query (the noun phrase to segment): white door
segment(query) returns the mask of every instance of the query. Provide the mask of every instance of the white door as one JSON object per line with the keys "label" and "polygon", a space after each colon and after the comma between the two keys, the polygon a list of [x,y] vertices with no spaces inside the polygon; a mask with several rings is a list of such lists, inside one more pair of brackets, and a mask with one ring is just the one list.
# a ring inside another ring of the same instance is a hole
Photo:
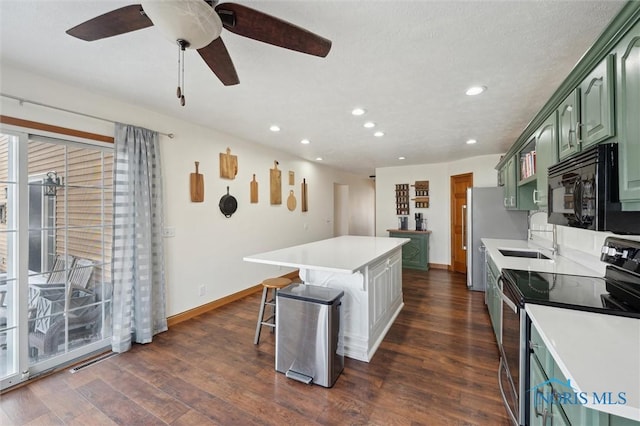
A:
{"label": "white door", "polygon": [[111,289],[110,264],[111,242],[112,147],[86,144],[4,131],[0,135],[0,389],[5,389],[53,368],[110,345]]}

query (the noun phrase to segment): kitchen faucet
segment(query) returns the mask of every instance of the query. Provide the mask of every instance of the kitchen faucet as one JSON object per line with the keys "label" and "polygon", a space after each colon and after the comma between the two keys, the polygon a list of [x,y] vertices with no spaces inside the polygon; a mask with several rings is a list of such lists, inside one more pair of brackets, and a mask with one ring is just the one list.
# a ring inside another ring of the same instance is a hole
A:
{"label": "kitchen faucet", "polygon": [[558,254],[559,248],[557,241],[557,225],[553,224],[551,230],[536,229],[532,229],[531,223],[531,219],[534,214],[539,213],[546,213],[540,209],[536,211],[529,211],[528,218],[527,216],[528,238],[530,240],[532,240],[533,232],[552,232],[552,241],[551,254],[554,258]]}

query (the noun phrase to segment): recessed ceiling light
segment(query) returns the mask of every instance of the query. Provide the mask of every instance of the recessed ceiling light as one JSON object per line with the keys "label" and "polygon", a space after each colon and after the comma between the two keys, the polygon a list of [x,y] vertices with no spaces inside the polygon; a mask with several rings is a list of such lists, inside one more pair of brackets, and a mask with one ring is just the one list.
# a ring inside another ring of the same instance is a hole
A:
{"label": "recessed ceiling light", "polygon": [[362,125],[366,128],[371,128],[375,127],[375,123],[371,122],[367,122]]}
{"label": "recessed ceiling light", "polygon": [[309,144],[310,142],[310,140],[308,139],[303,139],[299,142],[302,144]]}
{"label": "recessed ceiling light", "polygon": [[384,132],[380,131],[376,131],[374,134],[375,137],[380,137],[384,136]]}
{"label": "recessed ceiling light", "polygon": [[360,108],[356,108],[351,111],[352,115],[356,116],[360,116],[364,114],[365,114],[366,111],[364,109]]}
{"label": "recessed ceiling light", "polygon": [[269,129],[270,129],[270,131],[274,132],[278,132],[282,129],[277,125],[271,125]]}
{"label": "recessed ceiling light", "polygon": [[316,157],[316,161],[321,161],[324,159],[321,157]]}
{"label": "recessed ceiling light", "polygon": [[404,156],[400,156],[399,158],[398,156],[398,160],[405,160],[405,157]]}
{"label": "recessed ceiling light", "polygon": [[470,139],[466,141],[466,144],[474,144],[478,141],[474,139]]}
{"label": "recessed ceiling light", "polygon": [[485,86],[474,86],[467,89],[466,94],[466,95],[473,96],[478,95],[484,92],[488,88]]}

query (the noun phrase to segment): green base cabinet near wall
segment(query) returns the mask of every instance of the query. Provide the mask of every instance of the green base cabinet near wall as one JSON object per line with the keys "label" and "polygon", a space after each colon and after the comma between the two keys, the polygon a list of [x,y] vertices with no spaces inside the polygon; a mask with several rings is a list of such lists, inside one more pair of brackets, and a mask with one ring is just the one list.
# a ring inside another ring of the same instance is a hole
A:
{"label": "green base cabinet near wall", "polygon": [[581,426],[585,425],[594,426],[639,426],[640,422],[592,409],[568,399],[566,386],[567,380],[543,341],[536,327],[532,323],[531,328],[531,339],[529,343],[530,351],[530,387],[526,396],[529,401],[529,425],[570,425]]}
{"label": "green base cabinet near wall", "polygon": [[393,230],[388,230],[390,237],[406,238],[410,238],[410,242],[402,246],[402,267],[405,268],[423,270],[425,271],[429,269],[429,236],[432,231],[415,231]]}

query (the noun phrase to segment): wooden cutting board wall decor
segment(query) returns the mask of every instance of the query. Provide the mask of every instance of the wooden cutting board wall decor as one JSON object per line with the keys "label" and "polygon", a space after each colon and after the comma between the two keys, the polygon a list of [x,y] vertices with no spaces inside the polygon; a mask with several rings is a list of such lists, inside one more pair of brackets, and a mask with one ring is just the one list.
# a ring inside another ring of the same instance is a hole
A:
{"label": "wooden cutting board wall decor", "polygon": [[253,203],[258,203],[258,183],[256,180],[256,176],[257,175],[253,174],[253,179],[250,183],[250,202]]}
{"label": "wooden cutting board wall decor", "polygon": [[220,177],[228,179],[235,179],[238,172],[238,161],[237,156],[231,154],[230,148],[226,148],[226,153],[219,153],[220,161]]}
{"label": "wooden cutting board wall decor", "polygon": [[195,173],[190,173],[190,194],[192,202],[203,202],[204,198],[204,180],[203,175],[199,173],[199,163],[197,160],[195,163]]}
{"label": "wooden cutting board wall decor", "polygon": [[273,205],[278,205],[282,204],[281,174],[281,170],[278,169],[278,161],[274,161],[274,168],[270,170],[270,203]]}
{"label": "wooden cutting board wall decor", "polygon": [[307,186],[306,179],[303,179],[303,181],[301,185],[301,211],[303,212],[307,212],[308,210],[308,199]]}
{"label": "wooden cutting board wall decor", "polygon": [[289,211],[294,211],[296,207],[297,203],[297,201],[295,197],[294,192],[295,191],[291,190],[289,191],[289,195],[287,199],[287,207]]}

